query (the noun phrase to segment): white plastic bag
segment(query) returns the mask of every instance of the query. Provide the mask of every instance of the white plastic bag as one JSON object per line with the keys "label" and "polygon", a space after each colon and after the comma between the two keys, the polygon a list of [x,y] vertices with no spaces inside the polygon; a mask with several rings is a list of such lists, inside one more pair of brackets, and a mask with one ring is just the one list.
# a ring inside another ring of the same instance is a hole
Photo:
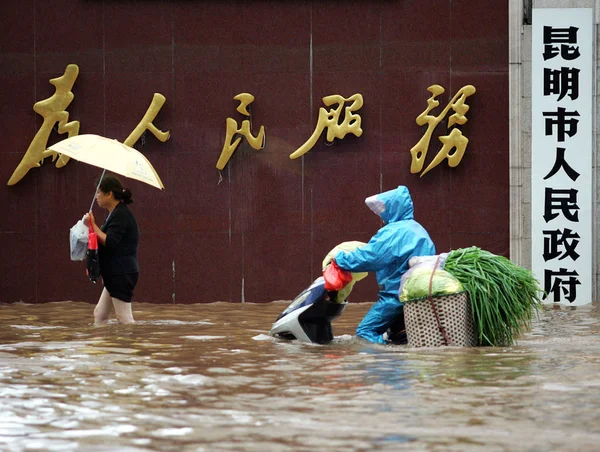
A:
{"label": "white plastic bag", "polygon": [[[415,272],[420,273],[418,278],[422,278],[424,275],[423,270],[427,271],[429,276],[426,277],[429,278],[434,268],[436,269],[436,273],[434,275],[434,281],[438,275],[437,271],[443,271],[449,253],[442,253],[438,255],[428,256],[414,256],[409,259],[409,269],[402,275],[398,294],[402,301],[406,301],[410,295],[404,287],[407,280],[412,277]],[[447,274],[449,277],[453,279],[452,275]],[[414,284],[411,290],[411,293],[414,289]],[[444,292],[448,294],[453,292]],[[415,283],[416,279],[411,282]],[[429,282],[428,278],[425,282]]]}
{"label": "white plastic bag", "polygon": [[88,227],[80,220],[70,229],[70,250],[71,260],[76,261],[80,261],[85,259],[87,251],[88,245]]}

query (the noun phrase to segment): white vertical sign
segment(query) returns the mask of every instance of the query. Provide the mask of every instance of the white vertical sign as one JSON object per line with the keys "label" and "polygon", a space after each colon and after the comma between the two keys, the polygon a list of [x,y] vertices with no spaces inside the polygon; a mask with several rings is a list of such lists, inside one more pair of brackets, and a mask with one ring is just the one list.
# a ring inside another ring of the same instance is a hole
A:
{"label": "white vertical sign", "polygon": [[532,19],[532,205],[532,270],[547,294],[543,302],[572,306],[592,303],[592,251],[594,243],[592,235],[592,213],[593,61],[593,10],[572,8],[534,9]]}

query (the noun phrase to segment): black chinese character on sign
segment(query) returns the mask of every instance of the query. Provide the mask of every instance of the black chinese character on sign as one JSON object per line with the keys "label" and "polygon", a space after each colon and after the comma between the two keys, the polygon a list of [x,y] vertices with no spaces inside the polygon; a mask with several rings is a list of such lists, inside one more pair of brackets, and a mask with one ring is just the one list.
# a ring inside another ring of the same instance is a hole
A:
{"label": "black chinese character on sign", "polygon": [[[558,256],[558,260],[562,260],[568,257],[572,258],[575,262],[580,256],[575,250],[579,242],[579,234],[567,228],[562,231],[558,229],[556,230],[544,230],[544,248],[543,257],[545,261],[557,258]],[[558,249],[562,246],[562,250]]]}
{"label": "black chinese character on sign", "polygon": [[555,189],[547,187],[545,191],[544,221],[548,222],[560,215],[553,211],[557,210],[561,211],[565,218],[569,220],[569,221],[578,222],[578,210],[580,209],[577,203],[578,190],[574,189]]}
{"label": "black chinese character on sign", "polygon": [[572,101],[578,98],[579,90],[579,76],[580,70],[576,68],[562,67],[560,70],[556,69],[544,68],[544,96],[549,95],[558,94],[559,96],[557,100],[560,101],[568,94]]}
{"label": "black chinese character on sign", "polygon": [[[553,58],[560,54],[563,59],[568,60],[573,60],[579,57],[580,54],[578,46],[572,45],[577,43],[577,33],[579,29],[577,27],[561,28],[556,28],[548,26],[544,26],[543,34],[544,42],[544,49],[543,58],[546,60]],[[558,45],[552,45],[555,44],[560,44],[560,50]]]}
{"label": "black chinese character on sign", "polygon": [[[545,135],[548,136],[553,134],[553,126],[557,126],[558,142],[565,142],[565,135],[571,137],[577,133],[577,127],[579,120],[575,119],[566,119],[569,117],[576,116],[580,116],[579,111],[568,112],[562,107],[558,107],[557,112],[543,112],[543,116],[546,116],[545,123]],[[550,118],[555,116],[555,119]]]}
{"label": "black chinese character on sign", "polygon": [[546,180],[553,176],[562,168],[572,181],[576,181],[580,174],[568,165],[565,159],[565,148],[557,148],[556,159],[553,167],[547,175],[542,179]]}
{"label": "black chinese character on sign", "polygon": [[546,293],[543,298],[546,299],[550,294],[554,294],[554,302],[560,302],[561,294],[565,295],[565,299],[572,303],[576,298],[576,286],[581,284],[577,278],[578,274],[576,271],[569,271],[564,268],[560,268],[559,271],[554,271],[547,269],[545,271],[545,278],[544,289]]}

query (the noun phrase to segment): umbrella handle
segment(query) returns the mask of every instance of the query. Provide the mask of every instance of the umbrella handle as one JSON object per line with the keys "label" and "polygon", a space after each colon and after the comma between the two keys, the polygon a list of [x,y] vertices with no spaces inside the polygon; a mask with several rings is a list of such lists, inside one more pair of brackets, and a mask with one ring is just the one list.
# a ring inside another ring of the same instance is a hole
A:
{"label": "umbrella handle", "polygon": [[98,183],[97,187],[92,200],[90,207],[88,211],[92,211],[92,210],[97,193],[99,189],[100,184],[105,174],[106,170],[107,169],[103,169],[103,171]]}

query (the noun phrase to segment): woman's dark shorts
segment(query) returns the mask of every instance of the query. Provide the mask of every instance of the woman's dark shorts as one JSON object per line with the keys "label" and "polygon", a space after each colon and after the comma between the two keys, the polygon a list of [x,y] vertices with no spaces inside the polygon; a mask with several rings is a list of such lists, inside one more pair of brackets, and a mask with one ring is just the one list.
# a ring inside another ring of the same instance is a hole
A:
{"label": "woman's dark shorts", "polygon": [[106,275],[102,275],[104,285],[112,298],[116,298],[124,302],[132,302],[133,292],[139,276],[139,273],[128,273],[130,274]]}

